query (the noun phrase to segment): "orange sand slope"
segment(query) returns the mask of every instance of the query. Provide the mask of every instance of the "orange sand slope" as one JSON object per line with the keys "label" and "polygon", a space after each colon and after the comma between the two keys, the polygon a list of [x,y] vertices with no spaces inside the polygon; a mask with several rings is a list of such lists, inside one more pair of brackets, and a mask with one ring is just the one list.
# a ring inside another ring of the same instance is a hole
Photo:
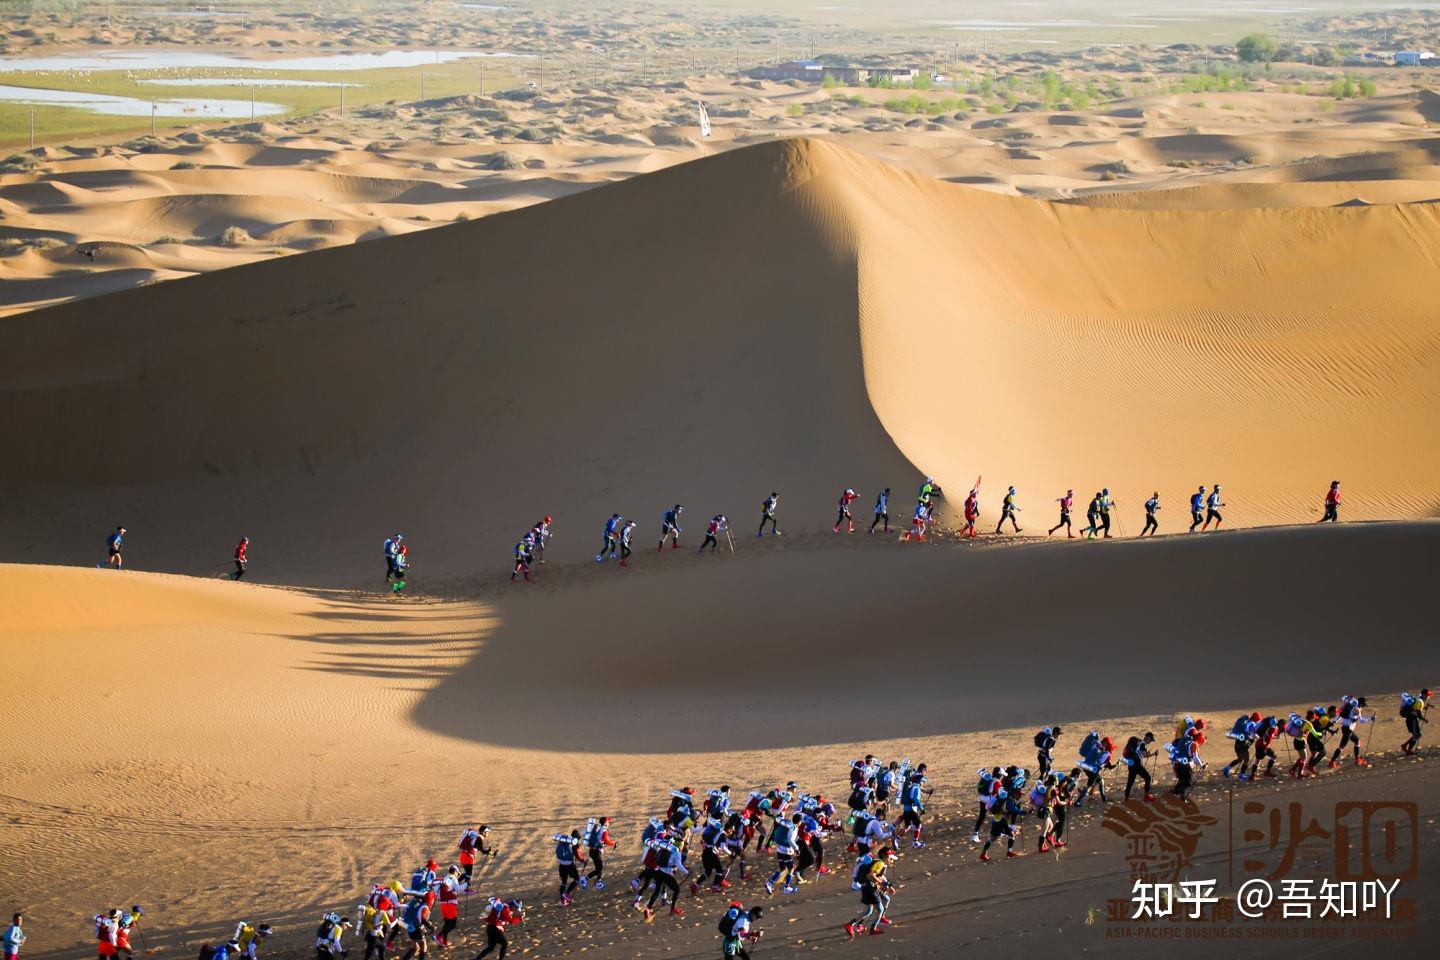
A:
{"label": "orange sand slope", "polygon": [[969,807],[967,774],[981,764],[1028,758],[1031,724],[1135,717],[1106,730],[1168,726],[1173,711],[1229,713],[1261,704],[1331,701],[1344,689],[1372,694],[1411,686],[1439,669],[1423,604],[1440,523],[1409,523],[1253,531],[1189,541],[1177,538],[1086,550],[1035,545],[979,551],[828,540],[808,549],[728,554],[702,571],[667,557],[666,571],[486,604],[383,601],[172,577],[26,565],[0,567],[0,647],[13,683],[1,716],[0,797],[0,898],[33,916],[37,957],[81,944],[87,913],[109,902],[143,902],[169,949],[212,938],[238,917],[262,916],[299,944],[317,913],[350,905],[367,885],[448,850],[464,826],[490,822],[506,852],[486,890],[530,890],[550,881],[546,836],[610,812],[627,844],[675,783],[761,785],[792,777],[831,796],[842,789],[846,760],[866,750],[926,759],[937,774],[936,817]]}
{"label": "orange sand slope", "polygon": [[612,510],[642,518],[647,535],[667,503],[686,502],[691,532],[716,510],[748,520],[768,491],[778,488],[791,529],[828,525],[840,489],[893,487],[903,514],[919,470],[936,474],[955,500],[982,473],[989,518],[1004,483],[1017,483],[1031,531],[1052,520],[1046,502],[1073,485],[1080,500],[1108,484],[1133,534],[1141,500],[1158,488],[1173,532],[1197,483],[1225,483],[1230,524],[1311,520],[1330,478],[1346,481],[1348,518],[1417,518],[1437,515],[1440,340],[1430,301],[1440,275],[1440,213],[1433,205],[1200,211],[1106,209],[1007,197],[900,172],[826,143],[799,140],[754,146],[480,221],[262,263],[0,320],[0,422],[10,445],[1,467],[5,559],[91,563],[110,524],[128,524],[130,561],[142,569],[218,572],[240,533],[253,537],[257,577],[308,584],[378,578],[380,539],[400,528],[414,543],[416,574],[433,581],[501,565],[518,534],[545,511],[560,519],[552,559],[580,559],[598,547],[599,524]]}

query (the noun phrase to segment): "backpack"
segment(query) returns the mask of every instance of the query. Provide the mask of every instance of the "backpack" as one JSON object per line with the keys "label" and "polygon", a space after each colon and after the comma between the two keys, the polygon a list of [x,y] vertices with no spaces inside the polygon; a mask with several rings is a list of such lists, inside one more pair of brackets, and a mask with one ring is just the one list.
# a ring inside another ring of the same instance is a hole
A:
{"label": "backpack", "polygon": [[1402,694],[1399,716],[1403,718],[1408,719],[1414,715],[1415,711],[1416,698],[1407,692]]}
{"label": "backpack", "polygon": [[1030,793],[1029,797],[1031,804],[1038,808],[1042,808],[1045,804],[1046,797],[1048,792],[1047,787],[1042,783],[1037,783]]}
{"label": "backpack", "polygon": [[1339,713],[1339,717],[1343,720],[1351,720],[1354,716],[1359,703],[1355,700],[1349,699],[1345,699]]}
{"label": "backpack", "polygon": [[567,860],[573,860],[574,854],[574,848],[571,837],[562,835],[556,837],[556,845],[555,852],[557,860],[563,862]]}
{"label": "backpack", "polygon": [[1131,736],[1127,741],[1122,751],[1122,759],[1133,761],[1138,758],[1140,738],[1136,736]]}
{"label": "backpack", "polygon": [[873,818],[871,815],[861,812],[855,815],[853,819],[852,834],[855,838],[859,838],[864,837],[869,823]]}
{"label": "backpack", "polygon": [[1177,763],[1188,763],[1188,752],[1184,745],[1184,737],[1179,737],[1167,744],[1167,752],[1172,762]]}
{"label": "backpack", "polygon": [[413,874],[410,889],[416,891],[423,891],[427,889],[429,885],[429,872],[427,868],[422,867]]}
{"label": "backpack", "polygon": [[1079,755],[1088,758],[1099,744],[1100,738],[1097,731],[1091,730],[1084,739],[1079,749]]}
{"label": "backpack", "polygon": [[860,811],[865,809],[868,805],[868,800],[867,791],[864,785],[857,785],[851,794],[848,803],[853,810]]}
{"label": "backpack", "polygon": [[991,796],[995,779],[991,773],[987,772],[982,772],[977,787],[977,795],[982,798],[987,798]]}
{"label": "backpack", "polygon": [[1034,735],[1034,744],[1037,749],[1046,749],[1046,741],[1050,734],[1048,730],[1043,729]]}
{"label": "backpack", "polygon": [[1243,740],[1247,738],[1247,727],[1250,722],[1249,716],[1242,714],[1237,719],[1232,729],[1227,735],[1230,739]]}
{"label": "backpack", "polygon": [[731,904],[729,908],[719,921],[718,929],[722,937],[729,938],[735,926],[742,914],[742,910],[738,902]]}
{"label": "backpack", "polygon": [[198,960],[211,960],[216,951],[215,947],[207,943],[202,945],[199,952]]}
{"label": "backpack", "polygon": [[592,818],[587,821],[586,836],[588,845],[593,848],[598,848],[602,845],[603,831],[602,825],[597,819]]}

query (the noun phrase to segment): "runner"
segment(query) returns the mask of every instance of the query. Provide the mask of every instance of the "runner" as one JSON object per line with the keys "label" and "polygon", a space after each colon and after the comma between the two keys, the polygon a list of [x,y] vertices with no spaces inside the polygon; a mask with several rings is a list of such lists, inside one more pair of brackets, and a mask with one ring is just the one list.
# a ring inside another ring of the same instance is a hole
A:
{"label": "runner", "polygon": [[1002,835],[1006,837],[1007,849],[1006,858],[1017,858],[1022,855],[1013,849],[1018,835],[1012,821],[1022,810],[1008,792],[1002,788],[993,796],[990,806],[990,836],[984,843],[979,859],[987,864],[992,861],[988,852],[993,843]]}
{"label": "runner", "polygon": [[393,537],[386,539],[383,546],[386,564],[386,580],[387,586],[400,577],[400,573],[396,566],[400,547],[404,540],[403,535],[397,533]]}
{"label": "runner", "polygon": [[1248,715],[1242,715],[1238,717],[1227,736],[1234,741],[1234,750],[1236,758],[1222,768],[1222,776],[1228,779],[1233,768],[1238,767],[1242,779],[1251,761],[1251,750],[1258,737],[1258,733],[1262,718],[1258,711]]}
{"label": "runner", "polygon": [[630,545],[637,522],[632,519],[626,521],[620,532],[620,567],[628,567],[628,560],[633,552]]}
{"label": "runner", "polygon": [[1299,779],[1307,777],[1310,740],[1315,731],[1314,726],[1310,719],[1314,711],[1307,711],[1307,716],[1303,717],[1292,711],[1285,725],[1285,733],[1292,738],[1292,748],[1296,756],[1290,771],[1292,777]]}
{"label": "runner", "polygon": [[622,516],[618,513],[613,513],[606,523],[603,534],[602,550],[595,556],[595,562],[600,563],[615,558],[618,545],[619,530],[622,525]]}
{"label": "runner", "polygon": [[711,549],[713,555],[718,553],[718,533],[727,529],[728,522],[724,514],[718,514],[708,523],[705,537],[699,550],[702,555],[708,545]]}
{"label": "runner", "polygon": [[616,847],[617,843],[610,838],[608,828],[611,817],[604,816],[597,818],[591,818],[587,823],[585,841],[590,856],[591,870],[580,878],[580,888],[585,889],[593,882],[595,889],[602,890],[606,887],[603,878],[604,867],[603,856],[606,847]]}
{"label": "runner", "polygon": [[726,960],[750,960],[750,956],[744,947],[747,942],[752,943],[760,938],[761,932],[754,929],[753,923],[761,919],[763,912],[763,906],[757,906],[746,910],[740,902],[736,901],[729,905],[719,924],[719,929],[722,939],[722,957]]}
{"label": "runner", "polygon": [[1128,768],[1124,797],[1128,802],[1134,784],[1137,779],[1142,782],[1142,799],[1146,802],[1153,802],[1154,798],[1151,792],[1152,777],[1144,761],[1155,754],[1148,747],[1156,741],[1153,732],[1148,731],[1141,737],[1131,736],[1122,751],[1122,760]]}
{"label": "runner", "polygon": [[1206,494],[1206,486],[1200,485],[1197,493],[1190,495],[1190,508],[1192,516],[1192,522],[1187,532],[1192,533],[1205,521],[1204,510],[1204,505]]}
{"label": "runner", "polygon": [[395,578],[392,583],[392,596],[400,596],[407,585],[408,573],[408,545],[404,543],[399,543],[394,560]]}
{"label": "runner", "polygon": [[796,858],[799,852],[799,827],[802,817],[797,812],[788,819],[777,817],[771,832],[771,842],[775,845],[777,870],[765,884],[766,894],[773,895],[776,884],[784,881],[783,889],[784,893],[794,893],[798,888],[796,877]]}
{"label": "runner", "polygon": [[1104,539],[1111,538],[1111,515],[1114,503],[1107,486],[1101,490],[1096,506],[1098,510],[1101,525],[1100,529]]}
{"label": "runner", "polygon": [[1060,519],[1058,523],[1047,531],[1047,536],[1051,535],[1063,526],[1067,531],[1067,538],[1074,538],[1071,522],[1071,513],[1074,496],[1073,489],[1069,489],[1064,496],[1055,500],[1060,506]]}
{"label": "runner", "polygon": [[888,533],[888,502],[890,495],[890,488],[886,487],[878,494],[874,509],[874,517],[869,532],[873,534],[876,526],[883,522],[883,533]]}
{"label": "runner", "polygon": [[248,537],[241,537],[234,552],[234,561],[236,569],[233,579],[239,581],[245,574],[248,563],[247,554],[249,539]]}
{"label": "runner", "polygon": [[1240,779],[1253,780],[1259,775],[1259,765],[1262,759],[1267,760],[1267,766],[1263,775],[1270,778],[1275,776],[1273,769],[1277,758],[1273,743],[1282,730],[1282,725],[1276,717],[1268,716],[1260,722],[1256,732],[1256,739],[1253,745],[1254,760],[1251,766],[1248,777],[1242,774]]}
{"label": "runner", "polygon": [[334,913],[328,913],[323,917],[316,934],[316,950],[317,960],[339,960],[345,953],[342,941],[344,931],[352,925],[348,917],[342,917]]}
{"label": "runner", "polygon": [[1430,689],[1424,688],[1418,697],[1413,697],[1407,693],[1402,694],[1402,703],[1399,715],[1405,720],[1407,732],[1411,735],[1401,747],[1403,753],[1414,754],[1422,737],[1422,725],[1428,722],[1426,711],[1431,693]]}
{"label": "runner", "polygon": [[901,541],[908,542],[912,537],[922,542],[926,540],[925,532],[929,516],[930,506],[924,501],[917,503],[912,520],[911,529],[901,534]]}
{"label": "runner", "polygon": [[771,525],[773,534],[777,536],[782,535],[777,526],[775,513],[778,502],[778,492],[772,492],[762,505],[762,514],[756,538],[764,537],[764,528],[767,522]]}
{"label": "runner", "polygon": [[546,515],[531,528],[535,539],[532,550],[537,563],[544,564],[544,553],[549,540],[552,536],[553,516]]}
{"label": "runner", "polygon": [[1176,778],[1176,784],[1169,792],[1183,800],[1193,785],[1194,768],[1204,769],[1204,762],[1199,759],[1195,728],[1187,728],[1184,733],[1175,739],[1168,747],[1169,752]]}
{"label": "runner", "polygon": [[1361,740],[1358,730],[1359,725],[1371,722],[1373,718],[1364,715],[1363,710],[1368,706],[1366,698],[1343,695],[1338,716],[1341,733],[1341,738],[1330,759],[1329,766],[1332,770],[1340,765],[1340,758],[1347,744],[1353,743],[1354,761],[1357,766],[1367,766],[1369,761],[1361,754]]}
{"label": "runner", "polygon": [[678,905],[680,891],[676,873],[687,873],[680,850],[670,841],[657,841],[657,856],[653,874],[655,885],[648,904],[644,910],[644,919],[647,924],[653,921],[656,902],[663,892],[667,892],[671,905],[669,914],[683,918],[683,912]]}
{"label": "runner", "polygon": [[1334,480],[1331,484],[1324,500],[1324,514],[1319,522],[1338,522],[1338,509],[1342,502],[1339,480]]}
{"label": "runner", "polygon": [[891,900],[893,889],[886,876],[887,866],[895,860],[895,852],[888,847],[881,850],[875,859],[863,871],[858,880],[860,884],[861,903],[866,909],[862,914],[843,925],[848,939],[853,939],[858,932],[868,926],[868,934],[873,935],[881,933],[881,925],[890,923],[885,915]]}
{"label": "runner", "polygon": [[112,909],[106,913],[94,916],[98,956],[103,960],[112,960],[117,954],[117,944],[119,924],[119,910]]}
{"label": "runner", "polygon": [[1031,791],[1030,800],[1035,809],[1040,825],[1037,852],[1045,853],[1054,847],[1056,825],[1054,813],[1059,797],[1059,792],[1056,786],[1058,778],[1056,774],[1050,774],[1042,778]]}
{"label": "runner", "polygon": [[1206,501],[1206,516],[1201,531],[1205,533],[1213,519],[1217,531],[1220,528],[1223,518],[1219,512],[1220,507],[1226,506],[1221,499],[1221,484],[1216,484]]}
{"label": "runner", "polygon": [[19,952],[27,937],[23,929],[23,915],[17,912],[13,916],[11,924],[0,937],[0,947],[3,951],[4,960],[18,960]]}
{"label": "runner", "polygon": [[701,873],[691,878],[690,891],[692,896],[699,897],[701,885],[708,879],[714,878],[709,891],[718,892],[730,886],[726,878],[729,866],[721,859],[729,853],[729,843],[738,833],[740,826],[738,817],[727,818],[728,822],[717,817],[710,817],[701,831]]}
{"label": "runner", "polygon": [[1156,514],[1161,507],[1159,494],[1156,490],[1145,503],[1145,524],[1139,537],[1143,538],[1148,535],[1153,537],[1154,533],[1158,530],[1158,521]]}
{"label": "runner", "polygon": [[446,948],[450,947],[449,936],[458,924],[460,903],[459,898],[465,887],[465,881],[459,867],[452,865],[436,890],[442,919],[442,928],[435,936],[435,943]]}
{"label": "runner", "polygon": [[499,948],[498,960],[504,960],[508,949],[508,940],[505,934],[507,927],[523,923],[523,902],[518,900],[503,901],[492,899],[485,919],[487,943],[485,948],[477,955],[476,960],[485,957],[494,949]]}
{"label": "runner", "polygon": [[561,906],[568,906],[572,901],[574,891],[581,883],[577,863],[583,863],[583,858],[580,854],[581,839],[580,830],[572,830],[570,834],[557,834],[551,838],[556,842],[555,853],[559,877],[559,902]]}
{"label": "runner", "polygon": [[1043,778],[1052,769],[1053,761],[1053,750],[1059,737],[1063,733],[1061,726],[1044,726],[1035,736],[1034,741],[1037,751],[1037,760],[1039,776]]}
{"label": "runner", "polygon": [[978,488],[972,488],[966,498],[964,505],[965,524],[959,536],[973,539],[976,535],[975,523],[979,516],[978,501]]}
{"label": "runner", "polygon": [[920,487],[918,493],[918,501],[928,504],[931,502],[932,495],[943,494],[942,490],[935,482],[933,477],[927,477]]}
{"label": "runner", "polygon": [[907,831],[913,830],[912,848],[920,848],[925,845],[922,839],[923,827],[921,816],[925,811],[924,798],[934,792],[933,788],[926,787],[927,779],[926,775],[927,765],[922,762],[909,776],[901,793],[902,815],[896,837],[897,844]]}
{"label": "runner", "polygon": [[1116,765],[1111,759],[1115,746],[1109,737],[1100,737],[1096,731],[1092,730],[1083,741],[1080,750],[1080,759],[1079,766],[1087,775],[1086,781],[1074,803],[1077,808],[1081,807],[1092,791],[1098,787],[1100,802],[1107,803],[1103,774],[1106,770],[1114,769]]}
{"label": "runner", "polygon": [[1087,507],[1087,526],[1082,532],[1083,538],[1093,540],[1099,531],[1100,517],[1100,507],[1101,493],[1097,491]]}
{"label": "runner", "polygon": [[122,555],[124,535],[128,532],[123,525],[116,527],[115,531],[107,538],[107,558],[104,563],[96,564],[97,568],[112,567],[118,570],[123,568],[123,559]]}
{"label": "runner", "polygon": [[658,550],[662,553],[665,547],[665,540],[669,537],[672,541],[671,549],[679,548],[679,536],[683,529],[679,525],[680,517],[683,511],[683,506],[678,503],[662,515],[662,530]]}
{"label": "runner", "polygon": [[1001,533],[1004,523],[1007,519],[1011,522],[1015,533],[1021,532],[1015,515],[1017,511],[1022,509],[1016,504],[1016,487],[1011,485],[1002,501],[1002,513],[995,532],[997,535]]}
{"label": "runner", "polygon": [[853,517],[850,510],[850,505],[858,496],[853,488],[847,488],[842,494],[838,502],[838,510],[837,521],[834,528],[834,533],[839,533],[842,524],[848,524],[847,532],[853,534],[854,528]]}
{"label": "runner", "polygon": [[1002,788],[1002,768],[996,767],[990,772],[982,768],[978,770],[979,778],[977,789],[979,800],[978,812],[972,836],[972,842],[977,843],[981,842],[980,832],[984,825],[989,814],[993,798]]}
{"label": "runner", "polygon": [[474,866],[478,857],[494,857],[496,852],[484,843],[489,830],[488,825],[481,825],[478,829],[472,828],[463,832],[459,842],[458,861],[461,868],[462,879],[467,893],[473,893],[473,882]]}
{"label": "runner", "polygon": [[533,582],[530,568],[533,561],[533,546],[534,542],[532,534],[528,534],[517,543],[514,549],[514,569],[511,576],[512,582],[516,581],[516,577],[523,574],[525,582]]}

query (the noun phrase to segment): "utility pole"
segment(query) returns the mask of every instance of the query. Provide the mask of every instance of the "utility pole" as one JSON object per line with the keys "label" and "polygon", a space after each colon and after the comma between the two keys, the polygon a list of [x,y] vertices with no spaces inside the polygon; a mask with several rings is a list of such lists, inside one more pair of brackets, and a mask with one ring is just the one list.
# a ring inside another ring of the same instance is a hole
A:
{"label": "utility pole", "polygon": [[740,53],[740,45],[738,39],[735,43],[735,68],[737,73],[741,72]]}
{"label": "utility pole", "polygon": [[32,104],[29,109],[29,145],[32,152],[35,148],[35,106]]}
{"label": "utility pole", "polygon": [[484,73],[484,62],[482,58],[479,67],[479,94],[482,98],[485,94],[484,83],[485,78]]}
{"label": "utility pole", "polygon": [[[253,85],[250,88],[250,121],[253,125],[256,119],[255,90]],[[343,103],[343,83],[342,85],[342,105]],[[343,114],[343,104],[342,106],[342,116]]]}
{"label": "utility pole", "polygon": [[157,123],[158,105],[155,100],[152,99],[152,116],[151,133],[152,137],[157,136]]}
{"label": "utility pole", "polygon": [[773,64],[778,65],[780,61],[780,44],[778,34],[774,39],[774,53]]}
{"label": "utility pole", "polygon": [[343,118],[345,114],[345,92],[346,84],[342,81],[340,84],[340,104],[339,108],[341,117]]}
{"label": "utility pole", "polygon": [[425,73],[422,67],[419,73],[419,80],[420,96],[419,98],[422,103],[425,99]]}

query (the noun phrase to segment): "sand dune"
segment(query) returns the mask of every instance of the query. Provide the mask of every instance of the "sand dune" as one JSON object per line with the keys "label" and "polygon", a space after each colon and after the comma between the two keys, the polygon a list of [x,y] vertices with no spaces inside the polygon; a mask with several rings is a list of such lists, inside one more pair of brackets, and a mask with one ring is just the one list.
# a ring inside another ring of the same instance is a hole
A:
{"label": "sand dune", "polygon": [[[210,570],[241,532],[276,546],[262,576],[279,581],[348,583],[375,576],[379,539],[399,528],[411,536],[423,576],[437,582],[501,567],[517,534],[544,511],[560,516],[559,558],[583,558],[612,510],[641,518],[647,537],[667,503],[686,502],[692,531],[717,510],[745,521],[769,489],[781,489],[791,527],[823,529],[840,488],[894,486],[900,514],[921,470],[936,474],[957,498],[981,474],[987,519],[1004,484],[1017,483],[1031,531],[1053,522],[1047,501],[1073,486],[1081,499],[1108,484],[1132,533],[1144,497],[1162,491],[1166,531],[1179,528],[1195,484],[1225,483],[1230,522],[1245,525],[1313,520],[1328,480],[1343,478],[1352,519],[1435,516],[1434,452],[1416,439],[1436,433],[1437,334],[1425,306],[1440,230],[1434,206],[1180,212],[1093,209],[1011,198],[902,173],[824,143],[796,141],[757,146],[485,220],[141,290],[28,318],[0,365],[13,458],[6,462],[8,557],[70,562],[89,559],[110,524],[127,522],[138,567],[182,571]],[[223,215],[196,198],[183,207],[196,224],[216,229]]]}
{"label": "sand dune", "polygon": [[[0,757],[3,895],[36,920],[32,950],[44,957],[79,948],[84,910],[114,897],[145,903],[166,949],[212,937],[238,916],[262,915],[282,929],[281,945],[298,944],[317,911],[346,907],[365,887],[433,854],[445,857],[462,826],[490,822],[506,852],[486,886],[528,891],[550,881],[545,837],[598,812],[615,813],[625,843],[675,783],[761,785],[792,777],[829,795],[840,791],[847,759],[868,749],[927,759],[938,778],[935,817],[954,817],[970,805],[964,782],[978,764],[1027,757],[1032,722],[1092,723],[1112,715],[1106,730],[1163,728],[1175,714],[1335,698],[1339,661],[1348,690],[1394,690],[1438,669],[1420,605],[1440,526],[1428,523],[1246,532],[1194,542],[1170,539],[1087,551],[1032,545],[979,550],[790,537],[715,560],[677,554],[627,570],[548,566],[540,590],[493,602],[404,602],[147,574],[31,566],[0,566],[0,646],[25,687],[0,716],[0,733],[13,748]],[[1026,683],[1037,669],[1065,677],[1037,697]],[[880,662],[861,693],[854,685],[855,662]],[[804,662],[791,680],[772,668],[778,656]],[[1358,636],[1374,638],[1365,656],[1355,655]]]}

